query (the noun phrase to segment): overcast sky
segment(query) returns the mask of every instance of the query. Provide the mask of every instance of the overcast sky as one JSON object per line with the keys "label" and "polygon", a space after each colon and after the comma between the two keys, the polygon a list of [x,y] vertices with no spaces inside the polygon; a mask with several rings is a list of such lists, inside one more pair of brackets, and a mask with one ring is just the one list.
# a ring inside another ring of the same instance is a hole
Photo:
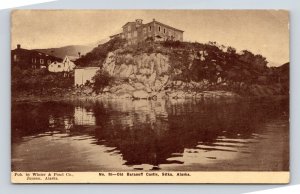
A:
{"label": "overcast sky", "polygon": [[284,11],[239,11],[183,10],[170,11],[160,10],[144,10],[132,11],[124,10],[78,11],[63,11],[59,10],[51,11],[35,11],[24,10],[12,12],[12,38],[11,45],[14,49],[17,44],[21,44],[23,48],[33,49],[34,48],[42,48],[59,47],[69,45],[85,44],[94,43],[107,38],[114,33],[119,32],[124,24],[129,21],[133,21],[138,18],[143,19],[146,24],[154,18],[158,21],[182,30],[184,30],[184,41],[196,41],[205,43],[209,41],[215,41],[221,44],[235,47],[238,51],[245,49],[249,50],[256,54],[261,54],[266,57],[268,61],[275,63],[282,64],[289,61],[289,28],[288,30],[289,18],[288,13]]}

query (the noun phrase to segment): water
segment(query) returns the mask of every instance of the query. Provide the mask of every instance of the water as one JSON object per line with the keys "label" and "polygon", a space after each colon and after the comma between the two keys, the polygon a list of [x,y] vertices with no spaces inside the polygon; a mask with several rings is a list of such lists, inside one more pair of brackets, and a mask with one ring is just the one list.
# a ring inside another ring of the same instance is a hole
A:
{"label": "water", "polygon": [[64,102],[32,102],[20,103],[14,102],[12,108],[12,171],[105,171],[134,170],[209,171],[283,171],[289,170],[289,107],[288,100],[219,100],[169,100],[165,101],[127,100],[82,101]]}

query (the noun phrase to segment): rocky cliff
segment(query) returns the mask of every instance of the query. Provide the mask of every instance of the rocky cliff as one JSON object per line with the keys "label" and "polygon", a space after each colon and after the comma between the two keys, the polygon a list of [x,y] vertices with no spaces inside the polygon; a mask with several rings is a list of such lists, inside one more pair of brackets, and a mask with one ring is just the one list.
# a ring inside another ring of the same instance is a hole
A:
{"label": "rocky cliff", "polygon": [[102,47],[96,48],[80,60],[86,63],[98,64],[104,72],[108,72],[110,76],[114,78],[114,83],[104,88],[102,92],[108,97],[127,98],[187,98],[194,97],[196,98],[247,95],[245,96],[257,96],[284,95],[288,94],[288,86],[281,84],[277,68],[268,68],[266,58],[260,55],[256,55],[246,50],[241,53],[236,53],[235,48],[220,46],[214,43],[205,44],[195,43],[180,43],[176,42],[150,43],[139,45],[128,46],[124,42],[113,40]]}
{"label": "rocky cliff", "polygon": [[[113,52],[109,52],[103,64],[102,69],[110,74],[110,76],[117,78],[115,84],[106,87],[103,91],[105,94],[111,97],[124,98],[165,98],[169,97],[174,98],[206,97],[211,96],[236,96],[235,94],[223,91],[208,91],[196,92],[197,89],[204,89],[204,87],[209,85],[209,80],[203,80],[200,82],[191,82],[187,83],[179,80],[172,80],[172,69],[168,55],[160,53],[144,53],[136,55],[128,54],[122,54],[120,49]],[[176,74],[181,71],[179,69],[175,69]],[[196,59],[198,57],[189,56]]]}

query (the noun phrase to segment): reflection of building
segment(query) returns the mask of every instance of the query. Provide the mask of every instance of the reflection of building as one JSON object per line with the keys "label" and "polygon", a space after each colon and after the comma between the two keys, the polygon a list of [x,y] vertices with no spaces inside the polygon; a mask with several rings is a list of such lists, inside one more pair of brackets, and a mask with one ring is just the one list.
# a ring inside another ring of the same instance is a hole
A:
{"label": "reflection of building", "polygon": [[16,66],[18,66],[23,69],[32,68],[36,69],[37,68],[47,68],[51,63],[55,61],[60,62],[61,60],[60,58],[39,52],[34,50],[22,49],[20,44],[18,44],[16,49],[12,50],[11,53],[11,62],[13,67]]}
{"label": "reflection of building", "polygon": [[62,62],[60,63],[61,62],[56,62],[56,61],[52,63],[48,66],[48,70],[51,72],[69,72],[73,71],[73,69],[77,66],[74,63],[74,62],[76,59],[74,57],[70,56],[66,56]]}
{"label": "reflection of building", "polygon": [[94,116],[93,112],[89,111],[83,107],[75,107],[74,117],[74,121],[75,125],[95,125],[96,121],[95,114]]}
{"label": "reflection of building", "polygon": [[113,38],[118,37],[123,38],[127,40],[129,44],[135,44],[139,42],[143,42],[149,38],[153,39],[155,41],[161,41],[170,40],[179,41],[183,41],[183,31],[162,23],[157,21],[154,18],[153,21],[146,24],[143,24],[143,20],[137,18],[135,22],[128,22],[121,28],[123,28],[123,32],[110,36],[110,38]]}
{"label": "reflection of building", "polygon": [[100,70],[100,67],[83,67],[81,68],[75,68],[74,80],[75,86],[78,86],[86,84],[88,82],[92,82],[92,77],[95,76],[97,71]]}
{"label": "reflection of building", "polygon": [[57,129],[57,128],[61,129],[64,128],[66,130],[70,130],[73,126],[73,118],[69,117],[54,117],[53,115],[49,115],[49,127],[52,128]]}

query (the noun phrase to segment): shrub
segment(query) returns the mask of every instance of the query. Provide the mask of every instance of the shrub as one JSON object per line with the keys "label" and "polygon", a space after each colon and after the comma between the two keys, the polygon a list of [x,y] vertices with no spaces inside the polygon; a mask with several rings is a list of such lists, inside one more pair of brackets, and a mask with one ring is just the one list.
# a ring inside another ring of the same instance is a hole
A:
{"label": "shrub", "polygon": [[12,70],[12,88],[13,92],[20,92],[25,91],[38,92],[43,93],[44,90],[48,90],[54,88],[68,88],[72,87],[74,82],[74,78],[72,76],[68,77],[64,77],[64,73],[51,73],[46,70],[48,69],[31,69],[21,70],[21,69],[17,67],[13,67]]}
{"label": "shrub", "polygon": [[171,40],[167,40],[163,42],[163,46],[168,47],[176,47],[174,48],[179,47],[183,46],[181,42],[177,40],[175,41]]}
{"label": "shrub", "polygon": [[96,47],[91,51],[85,55],[75,61],[75,64],[79,66],[101,66],[101,65],[105,59],[108,53],[117,49],[121,48],[125,45],[126,41],[120,38],[114,38],[103,44]]}
{"label": "shrub", "polygon": [[110,76],[108,72],[101,69],[99,70],[98,70],[96,74],[92,79],[94,83],[94,89],[97,93],[103,91],[103,90],[106,86],[110,85],[110,83],[114,80],[112,76],[111,75]]}

